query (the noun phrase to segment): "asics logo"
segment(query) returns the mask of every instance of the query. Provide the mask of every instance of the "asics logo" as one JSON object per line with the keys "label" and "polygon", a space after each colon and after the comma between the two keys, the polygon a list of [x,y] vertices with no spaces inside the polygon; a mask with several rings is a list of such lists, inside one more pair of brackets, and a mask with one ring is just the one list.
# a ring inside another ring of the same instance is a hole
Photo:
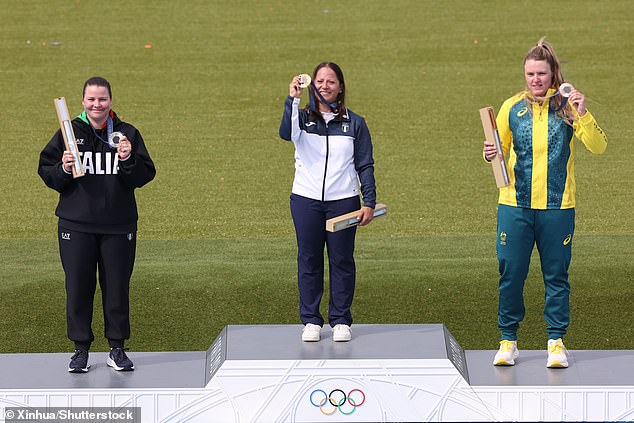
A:
{"label": "asics logo", "polygon": [[364,404],[366,398],[364,392],[357,388],[350,390],[347,395],[342,389],[333,389],[328,395],[323,389],[315,389],[310,395],[310,401],[312,405],[319,408],[322,414],[327,415],[333,415],[338,409],[341,414],[348,415],[352,414],[357,408]]}
{"label": "asics logo", "polygon": [[572,237],[571,233],[570,235],[569,233],[563,241],[563,244],[564,246],[569,244],[571,241]]}
{"label": "asics logo", "polygon": [[520,117],[524,115],[528,112],[528,109],[529,108],[525,107],[523,108],[519,111],[517,113],[517,117]]}

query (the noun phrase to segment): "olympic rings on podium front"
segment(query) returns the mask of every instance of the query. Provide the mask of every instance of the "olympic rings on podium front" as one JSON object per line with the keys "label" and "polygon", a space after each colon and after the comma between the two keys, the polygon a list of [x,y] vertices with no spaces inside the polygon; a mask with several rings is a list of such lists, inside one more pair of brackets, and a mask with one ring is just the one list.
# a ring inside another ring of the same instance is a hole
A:
{"label": "olympic rings on podium front", "polygon": [[[342,389],[334,389],[327,395],[325,391],[321,389],[314,389],[310,395],[310,401],[313,406],[318,407],[323,414],[328,415],[333,415],[338,409],[342,414],[347,415],[352,414],[357,408],[365,403],[366,397],[363,391],[357,388],[350,390],[347,395]],[[316,393],[320,393],[318,403],[315,403],[314,396]],[[352,407],[348,410],[343,410],[346,402]],[[353,400],[353,394],[358,393],[355,397],[361,397]],[[332,405],[332,409],[328,407]]]}

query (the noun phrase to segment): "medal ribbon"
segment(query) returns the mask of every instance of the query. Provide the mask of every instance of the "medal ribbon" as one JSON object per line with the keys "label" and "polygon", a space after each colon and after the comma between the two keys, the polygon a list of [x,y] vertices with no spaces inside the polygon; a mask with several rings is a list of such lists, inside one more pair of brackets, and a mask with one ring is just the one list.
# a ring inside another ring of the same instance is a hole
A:
{"label": "medal ribbon", "polygon": [[90,125],[92,129],[95,136],[101,141],[108,145],[112,148],[108,142],[113,131],[113,120],[111,116],[108,116],[107,121],[107,137],[105,140],[98,135],[92,125]]}
{"label": "medal ribbon", "polygon": [[311,82],[309,92],[309,97],[310,109],[314,112],[319,113],[318,106],[316,105],[316,101],[314,97],[314,92],[318,97],[320,102],[324,104],[329,106],[332,112],[338,107],[339,103],[336,101],[332,103],[328,103],[325,99],[317,89],[314,83],[315,82]]}
{"label": "medal ribbon", "polygon": [[559,107],[557,108],[554,107],[554,98],[553,96],[550,100],[551,107],[555,113],[556,112],[559,111],[565,107],[568,101],[568,97],[564,97],[562,96],[563,99]]}

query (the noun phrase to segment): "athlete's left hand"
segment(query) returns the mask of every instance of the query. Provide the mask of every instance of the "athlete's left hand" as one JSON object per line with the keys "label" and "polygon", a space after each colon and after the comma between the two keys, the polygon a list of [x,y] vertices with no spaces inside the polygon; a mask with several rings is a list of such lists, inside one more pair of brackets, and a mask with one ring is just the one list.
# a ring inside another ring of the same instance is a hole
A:
{"label": "athlete's left hand", "polygon": [[117,150],[119,156],[119,160],[124,160],[128,158],[130,156],[131,152],[131,144],[129,140],[125,136],[120,139],[120,141]]}
{"label": "athlete's left hand", "polygon": [[372,221],[374,215],[374,211],[373,209],[369,207],[363,206],[360,210],[356,217],[360,220],[359,224],[360,226],[364,226],[368,224]]}
{"label": "athlete's left hand", "polygon": [[572,105],[580,116],[582,116],[586,114],[585,98],[584,94],[574,89],[571,93],[568,100]]}

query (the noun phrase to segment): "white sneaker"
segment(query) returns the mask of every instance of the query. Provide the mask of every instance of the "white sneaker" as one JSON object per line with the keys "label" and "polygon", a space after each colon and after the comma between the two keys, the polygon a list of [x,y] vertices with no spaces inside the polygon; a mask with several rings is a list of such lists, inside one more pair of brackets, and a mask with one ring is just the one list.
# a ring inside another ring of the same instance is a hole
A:
{"label": "white sneaker", "polygon": [[515,364],[515,360],[519,355],[519,351],[517,348],[517,341],[502,340],[500,343],[500,347],[494,358],[493,365],[498,366],[511,366]]}
{"label": "white sneaker", "polygon": [[316,342],[320,340],[320,332],[322,327],[315,324],[309,323],[304,326],[302,333],[302,341],[307,342]]}
{"label": "white sneaker", "polygon": [[346,342],[351,340],[351,330],[350,326],[343,324],[336,324],[332,330],[333,334],[333,341],[338,342]]}
{"label": "white sneaker", "polygon": [[565,347],[561,338],[554,340],[552,339],[548,340],[548,355],[547,368],[567,368],[568,366],[567,354],[568,354],[566,347]]}

